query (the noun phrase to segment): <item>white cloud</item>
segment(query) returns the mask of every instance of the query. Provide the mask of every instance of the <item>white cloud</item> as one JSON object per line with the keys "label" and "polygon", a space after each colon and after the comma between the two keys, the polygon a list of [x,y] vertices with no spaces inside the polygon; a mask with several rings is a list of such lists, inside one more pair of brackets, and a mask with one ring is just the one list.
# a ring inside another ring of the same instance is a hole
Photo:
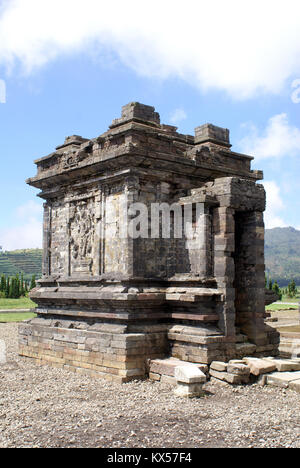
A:
{"label": "white cloud", "polygon": [[300,73],[299,55],[300,51],[300,4],[298,0],[273,0],[272,4],[258,0],[247,1],[233,0],[191,0],[184,5],[181,0],[153,0],[149,3],[138,0],[115,0],[111,2],[103,0],[11,0],[5,2],[0,10],[2,14],[0,20],[0,63],[10,68],[20,62],[28,73],[61,55],[84,50],[94,55],[96,49],[100,55],[105,51],[112,51],[128,66],[141,75],[164,78],[174,76],[185,80],[205,90],[211,88],[224,90],[236,98],[247,98],[259,92],[280,93],[286,80]]}
{"label": "white cloud", "polygon": [[35,201],[31,200],[30,200],[24,204],[19,206],[16,210],[16,214],[19,219],[26,219],[29,214],[32,218],[33,217],[41,218],[42,212],[42,208],[40,204]]}
{"label": "white cloud", "polygon": [[6,84],[4,80],[0,79],[0,102],[1,104],[5,104],[6,102]]}
{"label": "white cloud", "polygon": [[294,88],[295,88],[291,95],[291,99],[294,104],[296,104],[300,103],[300,79],[297,79],[293,81],[291,87]]}
{"label": "white cloud", "polygon": [[270,118],[265,129],[261,132],[259,132],[256,126],[244,124],[244,128],[248,129],[248,135],[244,138],[238,144],[242,151],[248,154],[254,155],[256,159],[279,158],[285,156],[300,155],[300,130],[298,127],[294,126],[289,123],[287,114],[283,113],[282,114],[278,114]]}
{"label": "white cloud", "polygon": [[0,229],[0,244],[4,250],[10,250],[30,248],[42,248],[42,207],[37,203],[33,201],[29,201],[29,202],[18,207],[15,212],[15,225],[8,228]]}
{"label": "white cloud", "polygon": [[282,200],[280,193],[280,189],[278,185],[273,181],[265,181],[264,185],[266,192],[267,204],[266,211],[264,217],[266,229],[270,229],[276,227],[287,227],[287,225],[284,221],[281,215],[285,208],[285,206]]}
{"label": "white cloud", "polygon": [[171,113],[170,118],[170,122],[174,124],[177,124],[183,120],[184,120],[187,118],[187,114],[186,113],[183,109],[177,108]]}

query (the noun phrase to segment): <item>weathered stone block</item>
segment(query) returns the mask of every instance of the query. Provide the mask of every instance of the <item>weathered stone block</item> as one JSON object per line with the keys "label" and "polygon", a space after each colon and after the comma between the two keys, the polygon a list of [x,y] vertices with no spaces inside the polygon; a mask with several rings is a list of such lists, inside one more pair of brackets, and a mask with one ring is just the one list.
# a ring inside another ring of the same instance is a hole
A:
{"label": "weathered stone block", "polygon": [[251,374],[257,376],[275,371],[276,369],[276,365],[271,362],[273,361],[269,361],[257,358],[248,358],[248,357],[244,359],[250,369]]}
{"label": "weathered stone block", "polygon": [[189,384],[184,383],[180,382],[177,382],[177,386],[174,391],[175,395],[181,397],[189,397],[187,398],[199,397],[203,396],[205,392],[203,391],[202,384],[197,383]]}
{"label": "weathered stone block", "polygon": [[210,369],[221,372],[226,372],[228,364],[223,362],[217,361],[213,361],[210,365]]}
{"label": "weathered stone block", "polygon": [[292,360],[273,359],[267,358],[266,359],[266,360],[270,360],[273,365],[276,366],[276,370],[279,372],[298,371],[300,371],[300,362],[296,362]]}
{"label": "weathered stone block", "polygon": [[234,384],[238,385],[248,383],[249,381],[249,377],[248,375],[244,375],[230,374],[226,372],[221,372],[210,369],[209,374],[216,379],[227,382],[227,383]]}
{"label": "weathered stone block", "polygon": [[267,383],[268,385],[277,386],[283,388],[288,388],[291,384],[294,381],[298,381],[300,378],[300,372],[273,372],[273,373],[267,376]]}
{"label": "weathered stone block", "polygon": [[179,382],[189,384],[202,384],[206,382],[206,378],[205,374],[198,369],[197,366],[189,365],[191,366],[179,366],[175,368],[175,378],[177,382]]}
{"label": "weathered stone block", "polygon": [[247,365],[243,364],[231,364],[229,363],[227,368],[227,372],[229,373],[238,375],[243,376],[249,376],[250,374],[250,369]]}

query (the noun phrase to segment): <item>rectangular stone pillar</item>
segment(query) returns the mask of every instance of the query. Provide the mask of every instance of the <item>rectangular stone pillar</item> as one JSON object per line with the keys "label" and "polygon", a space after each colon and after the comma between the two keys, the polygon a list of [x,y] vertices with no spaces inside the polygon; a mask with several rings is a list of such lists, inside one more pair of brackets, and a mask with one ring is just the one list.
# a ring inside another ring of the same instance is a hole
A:
{"label": "rectangular stone pillar", "polygon": [[234,241],[235,232],[234,211],[232,208],[226,207],[219,207],[214,209],[213,214],[214,255],[214,274],[219,288],[223,291],[224,297],[224,304],[222,312],[220,315],[219,326],[224,332],[226,336],[235,336],[235,291],[233,283],[234,282],[235,270],[233,254],[235,246]]}
{"label": "rectangular stone pillar", "polygon": [[237,295],[235,304],[236,308],[236,323],[243,333],[254,343],[258,345],[263,345],[267,343],[267,339],[264,322],[265,304],[265,276],[264,253],[264,228],[263,213],[255,211],[239,213],[236,216],[236,250],[235,254],[236,258],[236,265],[235,286]]}

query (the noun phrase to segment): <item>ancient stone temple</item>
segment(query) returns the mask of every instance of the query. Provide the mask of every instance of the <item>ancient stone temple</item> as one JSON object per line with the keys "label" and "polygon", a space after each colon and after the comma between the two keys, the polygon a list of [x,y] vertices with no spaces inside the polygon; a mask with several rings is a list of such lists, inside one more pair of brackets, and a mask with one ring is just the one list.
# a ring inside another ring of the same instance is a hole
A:
{"label": "ancient stone temple", "polygon": [[112,122],[107,132],[91,140],[75,135],[69,137],[51,154],[36,161],[37,175],[26,182],[40,190],[39,196],[45,200],[44,215],[43,276],[31,297],[37,304],[38,317],[20,326],[20,354],[50,364],[123,382],[146,376],[148,359],[170,356],[186,361],[209,364],[213,360],[227,360],[245,355],[273,355],[277,353],[278,334],[264,324],[265,297],[264,228],[265,190],[258,182],[263,177],[261,172],[251,170],[252,157],[231,151],[228,130],[208,124],[197,127],[194,136],[179,134],[176,127],[161,124],[159,115],[153,107],[131,102],[122,108],[122,116]]}

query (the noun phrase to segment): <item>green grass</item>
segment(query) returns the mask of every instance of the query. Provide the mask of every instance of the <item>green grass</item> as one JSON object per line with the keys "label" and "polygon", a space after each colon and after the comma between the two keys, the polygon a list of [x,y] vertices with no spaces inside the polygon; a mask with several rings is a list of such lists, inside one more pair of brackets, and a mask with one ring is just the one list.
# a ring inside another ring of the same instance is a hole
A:
{"label": "green grass", "polygon": [[10,313],[1,314],[0,312],[0,323],[3,323],[19,322],[36,317],[36,315],[32,313],[27,312],[25,313],[14,313],[8,314]]}
{"label": "green grass", "polygon": [[285,310],[294,309],[298,309],[298,304],[295,303],[295,305],[289,305],[278,303],[274,303],[267,306],[266,305],[266,310],[268,311]]}
{"label": "green grass", "polygon": [[28,298],[22,297],[19,299],[8,299],[0,298],[0,310],[11,309],[26,309],[35,308],[36,304]]}

